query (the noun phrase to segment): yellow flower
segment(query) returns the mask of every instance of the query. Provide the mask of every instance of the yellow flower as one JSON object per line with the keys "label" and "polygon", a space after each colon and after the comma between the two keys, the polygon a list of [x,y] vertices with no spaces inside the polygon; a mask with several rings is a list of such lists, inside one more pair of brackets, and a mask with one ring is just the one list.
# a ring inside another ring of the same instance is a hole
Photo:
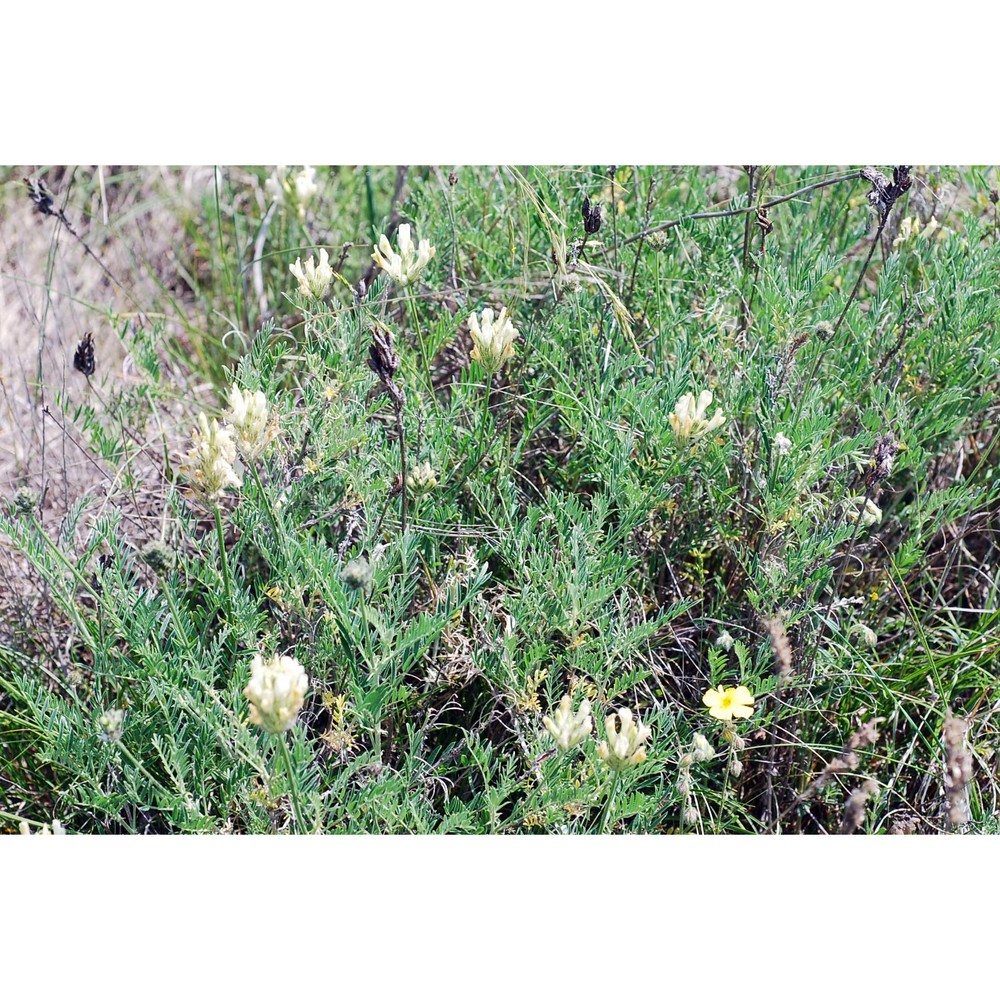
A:
{"label": "yellow flower", "polygon": [[[58,819],[52,821],[51,827],[47,824],[42,824],[36,835],[65,835],[66,831]],[[19,831],[21,835],[33,835],[29,823],[25,820],[21,820],[19,824]]]}
{"label": "yellow flower", "polygon": [[311,166],[304,166],[302,171],[296,176],[294,181],[296,194],[300,209],[300,218],[305,214],[301,210],[305,205],[316,193],[319,189],[315,181],[316,170]]}
{"label": "yellow flower", "polygon": [[936,231],[941,228],[940,224],[934,216],[925,225],[917,217],[908,217],[903,220],[899,227],[897,236],[893,241],[894,250],[905,244],[915,244],[918,238],[930,241]]}
{"label": "yellow flower", "polygon": [[853,523],[861,522],[862,526],[869,526],[882,521],[882,510],[870,499],[865,498],[862,506],[862,497],[853,497],[849,500],[856,505],[854,509],[849,509],[845,511],[847,518]]}
{"label": "yellow flower", "polygon": [[712,717],[725,722],[731,722],[734,718],[743,719],[750,718],[753,712],[754,698],[748,688],[743,686],[725,688],[721,685],[716,688],[710,688],[703,697],[703,704],[709,708],[709,713]]}

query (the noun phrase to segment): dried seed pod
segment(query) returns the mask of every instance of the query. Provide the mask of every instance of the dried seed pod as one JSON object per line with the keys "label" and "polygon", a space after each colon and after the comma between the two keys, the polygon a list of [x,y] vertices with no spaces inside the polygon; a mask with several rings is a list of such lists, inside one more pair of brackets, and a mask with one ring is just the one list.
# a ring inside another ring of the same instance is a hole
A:
{"label": "dried seed pod", "polygon": [[74,368],[82,373],[88,378],[93,375],[96,369],[96,360],[92,334],[88,332],[78,346],[74,355]]}
{"label": "dried seed pod", "polygon": [[891,433],[886,433],[877,439],[869,463],[869,467],[866,476],[866,485],[870,491],[888,478],[892,471],[894,460],[899,448]]}
{"label": "dried seed pod", "polygon": [[866,167],[861,172],[861,176],[872,184],[872,189],[868,194],[869,203],[878,215],[880,224],[884,223],[896,200],[911,187],[912,180],[909,176],[910,166],[896,166],[893,171],[893,178],[891,182],[884,174],[872,167]]}
{"label": "dried seed pod", "polygon": [[43,215],[49,215],[56,214],[53,209],[54,195],[47,187],[44,181],[40,179],[24,178],[24,182],[28,188],[29,196],[39,213]]}
{"label": "dried seed pod", "polygon": [[600,230],[602,222],[600,205],[591,207],[589,197],[585,197],[582,210],[585,232],[589,235],[595,234]]}
{"label": "dried seed pod", "polygon": [[392,333],[374,328],[372,334],[372,342],[369,348],[368,366],[373,370],[392,399],[396,410],[401,410],[405,402],[405,395],[399,385],[395,382],[394,377],[400,365],[400,359],[394,348]]}

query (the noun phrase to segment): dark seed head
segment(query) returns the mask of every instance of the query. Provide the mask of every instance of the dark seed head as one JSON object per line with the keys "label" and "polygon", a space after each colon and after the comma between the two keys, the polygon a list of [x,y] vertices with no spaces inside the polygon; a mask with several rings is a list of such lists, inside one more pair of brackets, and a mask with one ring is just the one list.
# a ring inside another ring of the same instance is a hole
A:
{"label": "dark seed head", "polygon": [[877,440],[872,453],[866,478],[866,484],[869,489],[873,489],[889,477],[892,471],[895,457],[899,447],[891,433],[886,433]]}
{"label": "dark seed head", "polygon": [[93,375],[96,369],[96,360],[92,334],[88,332],[78,346],[74,355],[74,368],[82,373],[88,378]]}
{"label": "dark seed head", "polygon": [[18,514],[24,515],[28,515],[34,512],[38,507],[40,500],[40,496],[38,492],[28,487],[22,487],[17,490],[14,500],[15,508]]}
{"label": "dark seed head", "polygon": [[24,178],[24,182],[28,188],[29,196],[36,208],[41,214],[46,215],[54,214],[53,209],[54,194],[48,189],[43,180]]}
{"label": "dark seed head", "polygon": [[582,210],[585,232],[589,235],[596,234],[600,229],[602,221],[601,218],[601,209],[600,204],[592,208],[588,197],[585,197]]}

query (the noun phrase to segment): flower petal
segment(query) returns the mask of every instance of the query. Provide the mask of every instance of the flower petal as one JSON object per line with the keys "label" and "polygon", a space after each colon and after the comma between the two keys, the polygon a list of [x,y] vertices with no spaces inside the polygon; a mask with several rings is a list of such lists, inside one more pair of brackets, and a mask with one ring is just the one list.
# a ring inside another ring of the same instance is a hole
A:
{"label": "flower petal", "polygon": [[718,706],[722,702],[723,696],[723,689],[721,685],[717,688],[709,688],[705,693],[702,700],[705,706],[711,708]]}

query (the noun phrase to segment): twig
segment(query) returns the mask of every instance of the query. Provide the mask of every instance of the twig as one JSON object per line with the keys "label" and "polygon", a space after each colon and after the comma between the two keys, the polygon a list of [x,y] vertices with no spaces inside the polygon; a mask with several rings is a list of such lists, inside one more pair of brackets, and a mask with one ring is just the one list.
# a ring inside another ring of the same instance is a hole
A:
{"label": "twig", "polygon": [[[655,233],[669,230],[689,221],[730,217],[747,214],[756,210],[753,206],[734,209],[695,213],[648,228],[622,241],[621,245],[625,246]],[[850,173],[811,184],[785,195],[761,204],[760,208],[767,209],[786,202],[808,192],[842,182],[861,178],[862,171],[855,171]]]}
{"label": "twig", "polygon": [[614,270],[618,278],[618,292],[620,298],[623,291],[623,277],[619,271],[618,260],[618,244],[616,198],[615,185],[616,166],[611,166],[608,170],[610,179],[611,193],[611,205],[614,259]]}

